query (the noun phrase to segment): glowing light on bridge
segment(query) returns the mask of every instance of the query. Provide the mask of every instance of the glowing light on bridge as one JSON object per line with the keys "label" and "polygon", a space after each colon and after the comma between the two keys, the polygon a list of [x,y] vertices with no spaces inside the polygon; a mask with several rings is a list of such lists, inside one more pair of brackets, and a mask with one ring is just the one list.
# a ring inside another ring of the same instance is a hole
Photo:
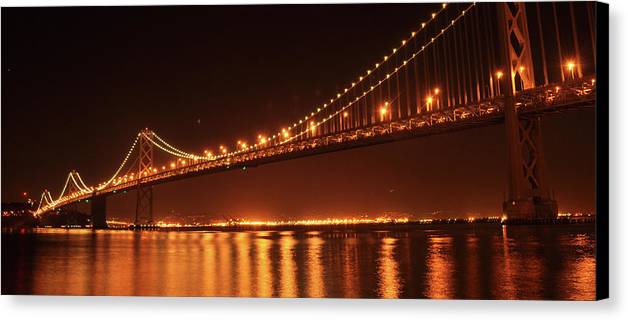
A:
{"label": "glowing light on bridge", "polygon": [[382,121],[384,120],[386,115],[388,114],[389,110],[388,105],[390,104],[387,102],[385,102],[383,106],[381,106],[379,110],[381,118],[381,122]]}
{"label": "glowing light on bridge", "polygon": [[576,65],[574,61],[568,61],[565,66],[570,73],[572,79],[576,79],[575,78],[574,70]]}

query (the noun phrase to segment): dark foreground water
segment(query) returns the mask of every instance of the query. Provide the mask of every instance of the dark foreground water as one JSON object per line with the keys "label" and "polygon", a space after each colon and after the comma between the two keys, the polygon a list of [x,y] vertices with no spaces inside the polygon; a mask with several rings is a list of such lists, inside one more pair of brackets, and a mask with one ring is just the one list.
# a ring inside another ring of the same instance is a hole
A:
{"label": "dark foreground water", "polygon": [[266,297],[461,298],[484,299],[561,299],[578,300],[595,298],[595,266],[593,225],[547,226],[449,225],[400,232],[390,231],[360,233],[346,232],[251,232],[213,233],[207,232],[105,231],[42,229],[24,233],[2,233],[2,294],[221,296]]}

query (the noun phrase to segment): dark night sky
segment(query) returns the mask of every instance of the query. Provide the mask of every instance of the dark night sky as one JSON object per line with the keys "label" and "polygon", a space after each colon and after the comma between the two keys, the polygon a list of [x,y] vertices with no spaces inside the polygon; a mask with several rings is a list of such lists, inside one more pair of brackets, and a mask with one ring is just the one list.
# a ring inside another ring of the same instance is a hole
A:
{"label": "dark night sky", "polygon": [[[76,168],[90,185],[107,179],[116,169],[138,130],[148,126],[178,147],[196,153],[241,139],[251,140],[259,132],[270,132],[291,122],[328,98],[386,53],[431,13],[437,5],[420,4],[412,5],[360,5],[193,7],[2,8],[2,201],[19,201],[24,190],[37,199],[45,186],[57,196],[69,170]],[[458,214],[473,212],[498,215],[506,183],[504,129],[501,125],[276,163],[249,170],[205,176],[155,187],[155,211],[158,216],[169,212],[227,214],[260,217],[275,215],[339,215],[344,213],[394,211],[423,213],[441,210]],[[560,210],[594,210],[594,111],[579,111],[546,117],[543,126],[550,186],[556,191]],[[109,209],[112,216],[132,216],[134,195],[110,197]]]}

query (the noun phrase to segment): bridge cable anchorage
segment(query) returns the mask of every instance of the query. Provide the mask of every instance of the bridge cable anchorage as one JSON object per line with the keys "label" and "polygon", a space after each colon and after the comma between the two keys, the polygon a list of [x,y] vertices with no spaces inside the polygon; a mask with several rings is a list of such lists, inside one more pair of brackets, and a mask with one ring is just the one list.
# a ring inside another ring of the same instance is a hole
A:
{"label": "bridge cable anchorage", "polygon": [[[463,18],[468,11],[476,5],[475,2],[471,4],[464,10],[449,24],[436,35],[425,42],[423,46],[412,54],[411,57],[400,64],[392,71],[388,73],[381,79],[374,84],[360,95],[350,102],[325,118],[321,121],[313,123],[315,128],[316,128],[338,116],[344,111],[369,94],[379,87],[391,77],[391,76],[396,74],[418,55],[423,52],[447,31],[455,25],[459,20]],[[287,139],[282,143],[289,142],[310,132],[311,128],[306,125],[304,129],[297,134]],[[361,79],[364,80],[369,75],[374,73],[369,70],[366,76]],[[385,56],[384,62],[385,61],[389,60],[389,56]],[[384,65],[382,64],[376,64],[376,68]],[[337,95],[338,98],[342,97],[342,92]],[[330,104],[333,103],[334,99],[330,99]],[[326,108],[328,105],[324,103],[323,108]],[[314,115],[303,118],[306,120]],[[293,126],[294,128],[297,124],[295,122]],[[394,49],[395,54],[398,50]],[[434,19],[435,15],[433,17],[430,21]],[[349,91],[348,89],[345,93]]]}

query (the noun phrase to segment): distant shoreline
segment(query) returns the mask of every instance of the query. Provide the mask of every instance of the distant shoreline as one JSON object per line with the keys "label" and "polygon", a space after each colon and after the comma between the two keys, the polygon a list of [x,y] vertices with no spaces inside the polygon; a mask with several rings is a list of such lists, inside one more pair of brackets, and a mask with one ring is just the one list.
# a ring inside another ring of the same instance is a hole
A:
{"label": "distant shoreline", "polygon": [[477,221],[470,221],[463,219],[450,219],[434,220],[430,222],[425,222],[413,221],[405,223],[375,223],[353,224],[329,225],[278,225],[274,226],[264,225],[245,225],[223,226],[192,226],[170,227],[141,227],[136,229],[141,230],[183,231],[209,231],[220,232],[255,231],[353,231],[357,232],[368,231],[403,231],[415,229],[422,229],[437,226],[470,226],[475,225],[479,226],[486,225],[562,225],[585,224],[595,224],[595,219],[590,217],[589,218],[575,219],[527,220],[514,220],[504,224],[500,219],[483,220]]}
{"label": "distant shoreline", "polygon": [[[595,217],[587,217],[585,218],[568,218],[529,220],[515,220],[501,221],[501,219],[479,219],[474,221],[470,221],[466,219],[436,219],[428,222],[424,221],[413,221],[402,223],[368,223],[346,224],[296,225],[287,224],[273,225],[236,225],[238,224],[223,226],[210,225],[188,226],[153,226],[149,225],[143,226],[113,226],[105,230],[162,231],[170,232],[183,231],[230,232],[253,231],[296,231],[300,232],[319,231],[362,232],[393,231],[403,231],[448,226],[452,227],[469,226],[485,226],[492,225],[497,226],[504,225],[519,226],[530,225],[572,225],[595,224]],[[92,229],[91,226],[49,226],[45,227],[37,227],[32,229],[47,229],[51,228],[60,229]],[[3,227],[1,232],[13,232],[20,229],[30,229],[26,228]]]}

